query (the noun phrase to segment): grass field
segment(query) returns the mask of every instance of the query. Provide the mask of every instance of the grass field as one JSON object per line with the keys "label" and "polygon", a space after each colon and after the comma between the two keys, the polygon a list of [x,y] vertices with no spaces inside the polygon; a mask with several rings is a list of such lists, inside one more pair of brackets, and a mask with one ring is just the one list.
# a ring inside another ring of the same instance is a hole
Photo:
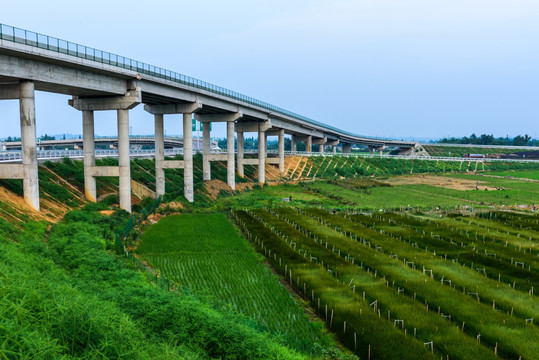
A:
{"label": "grass field", "polygon": [[136,252],[165,276],[196,294],[209,295],[216,301],[254,320],[263,327],[280,336],[284,343],[304,353],[319,356],[322,348],[332,348],[332,339],[322,333],[323,324],[310,322],[303,309],[262,262],[263,257],[256,254],[231,224],[224,214],[186,214],[166,217],[146,231]]}
{"label": "grass field", "polygon": [[[480,175],[464,174],[438,174],[434,175],[409,175],[394,177],[380,177],[373,181],[369,178],[357,178],[338,180],[325,180],[301,182],[296,185],[288,184],[277,186],[266,186],[261,189],[241,193],[232,197],[222,198],[209,204],[210,209],[222,210],[232,208],[271,206],[283,204],[283,198],[292,197],[292,203],[298,207],[321,206],[329,208],[374,210],[414,208],[429,209],[441,208],[446,210],[465,209],[475,209],[495,207],[511,208],[530,211],[533,203],[539,204],[539,188],[536,182]],[[533,177],[537,171],[520,172],[520,175]],[[478,182],[479,190],[474,189]]]}
{"label": "grass field", "polygon": [[501,147],[497,148],[466,147],[464,146],[442,146],[424,145],[425,150],[432,156],[442,156],[457,157],[461,157],[466,154],[472,153],[473,154],[482,154],[486,155],[491,154],[509,154],[526,150],[520,149],[513,149]]}
{"label": "grass field", "polygon": [[516,178],[530,179],[535,180],[539,180],[539,171],[506,171],[502,172],[493,172],[489,173],[489,175],[500,176],[508,177],[510,176]]}

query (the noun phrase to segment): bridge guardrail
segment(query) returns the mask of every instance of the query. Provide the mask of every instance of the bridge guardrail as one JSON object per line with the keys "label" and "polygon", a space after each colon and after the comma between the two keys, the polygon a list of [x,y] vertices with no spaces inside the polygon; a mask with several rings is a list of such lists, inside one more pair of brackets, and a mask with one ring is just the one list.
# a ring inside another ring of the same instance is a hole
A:
{"label": "bridge guardrail", "polygon": [[[329,152],[327,153],[308,152],[298,151],[294,152],[290,151],[284,151],[285,156],[333,156],[356,157],[372,157],[394,159],[437,161],[451,161],[484,162],[539,162],[539,160],[527,159],[472,158],[454,157],[426,156],[418,157],[398,155],[386,155],[359,153],[355,153],[346,154],[340,153],[334,154]],[[38,150],[37,157],[39,161],[58,159],[68,157],[74,159],[82,159],[84,155],[84,150]],[[0,163],[16,163],[22,161],[22,151],[5,151],[0,153]],[[144,150],[130,149],[130,157],[134,158],[155,156],[155,150]],[[96,150],[94,155],[98,158],[111,157],[118,157],[118,150]],[[183,148],[177,149],[165,149],[165,156],[183,155]],[[243,154],[257,154],[258,150],[246,149]],[[278,155],[278,150],[268,150],[267,154]],[[212,151],[211,154],[219,154],[226,153],[226,151]]]}

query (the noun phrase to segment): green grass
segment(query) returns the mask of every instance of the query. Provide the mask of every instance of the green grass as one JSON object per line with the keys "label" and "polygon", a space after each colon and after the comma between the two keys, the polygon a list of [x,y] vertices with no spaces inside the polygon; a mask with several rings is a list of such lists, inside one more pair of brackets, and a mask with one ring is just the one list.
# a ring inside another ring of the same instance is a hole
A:
{"label": "green grass", "polygon": [[535,180],[539,180],[539,171],[506,171],[502,172],[490,172],[489,175],[502,176],[509,176],[517,178],[531,179]]}
{"label": "green grass", "polygon": [[115,229],[125,224],[128,215],[121,211],[109,216],[103,216],[98,211],[88,209],[68,213],[63,221],[54,225],[49,231],[46,223],[26,222],[23,232],[0,218],[0,358],[5,359],[195,359],[304,359],[305,357],[279,344],[279,339],[262,332],[251,322],[192,295],[173,292],[159,288],[150,276],[134,269],[107,249],[112,247],[111,235]]}
{"label": "green grass", "polygon": [[305,353],[320,356],[319,348],[331,348],[330,337],[322,335],[321,324],[311,323],[302,308],[292,298],[276,277],[263,265],[261,257],[257,255],[234,228],[224,214],[217,214],[187,214],[166,217],[146,231],[137,252],[166,277],[195,293],[208,295],[225,304],[231,309],[247,316],[265,328],[281,336],[286,344]]}

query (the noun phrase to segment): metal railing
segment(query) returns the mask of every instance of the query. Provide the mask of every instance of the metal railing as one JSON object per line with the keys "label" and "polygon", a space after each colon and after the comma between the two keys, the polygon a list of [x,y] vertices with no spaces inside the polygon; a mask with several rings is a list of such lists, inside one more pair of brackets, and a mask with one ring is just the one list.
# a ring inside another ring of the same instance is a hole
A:
{"label": "metal railing", "polygon": [[[52,160],[65,158],[78,159],[82,159],[84,156],[84,150],[40,150],[36,152],[38,161]],[[22,161],[22,151],[7,151],[3,152],[0,152],[0,163],[16,163]],[[130,157],[134,158],[137,157],[155,157],[155,150],[146,150],[130,149]],[[95,155],[97,158],[118,157],[118,150],[95,150]],[[183,155],[183,148],[177,149],[165,149],[165,156]]]}
{"label": "metal railing", "polygon": [[198,79],[118,55],[78,44],[68,41],[26,30],[3,24],[0,24],[0,39],[55,52],[120,68],[135,71],[139,74],[143,74],[162,79],[186,85],[249,104],[254,105],[267,110],[275,112],[342,134],[353,137],[377,140],[385,140],[382,138],[355,134],[317,121],[268,103],[245,95]]}
{"label": "metal railing", "polygon": [[[385,155],[362,153],[336,153],[328,152],[322,153],[316,152],[294,151],[284,151],[285,156],[332,156],[355,157],[364,157],[394,159],[436,161],[452,161],[475,162],[539,162],[539,160],[535,160],[522,158],[517,159],[477,158],[449,157],[435,156],[424,156],[418,157],[402,155],[395,155],[383,154]],[[38,161],[52,160],[61,159],[66,157],[74,159],[82,159],[84,155],[84,150],[38,150],[37,155]],[[0,163],[18,163],[22,161],[22,151],[5,151],[0,153]],[[155,157],[155,150],[146,150],[130,149],[130,157],[134,158],[141,157]],[[113,157],[118,157],[118,150],[96,150],[94,155],[98,158]],[[177,149],[165,149],[165,156],[183,155],[183,148]],[[253,149],[245,149],[243,154],[257,154],[259,150]],[[222,154],[227,152],[224,150],[216,151],[212,150],[210,154]],[[278,155],[278,150],[268,150],[267,154]],[[200,149],[194,151],[201,153]]]}

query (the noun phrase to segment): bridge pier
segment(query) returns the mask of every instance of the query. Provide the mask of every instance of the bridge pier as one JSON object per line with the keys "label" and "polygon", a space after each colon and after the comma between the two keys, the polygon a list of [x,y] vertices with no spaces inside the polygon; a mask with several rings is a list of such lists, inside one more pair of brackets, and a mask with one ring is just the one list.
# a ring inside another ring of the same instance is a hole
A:
{"label": "bridge pier", "polygon": [[244,176],[244,166],[243,162],[244,156],[244,135],[243,131],[238,131],[237,134],[237,160],[236,158],[237,164],[237,172],[239,176],[243,178]]}
{"label": "bridge pier", "polygon": [[155,132],[154,138],[155,142],[155,169],[156,173],[155,177],[156,181],[156,196],[163,196],[165,193],[165,182],[164,159],[164,114],[154,114]]}
{"label": "bridge pier", "polygon": [[284,174],[285,167],[284,158],[285,160],[284,152],[285,146],[285,130],[283,129],[279,129],[278,138],[278,145],[279,165],[279,171]]}
{"label": "bridge pier", "polygon": [[[144,109],[148,112],[154,115],[175,114],[182,114],[183,124],[183,161],[172,160],[164,161],[164,141],[162,121],[162,117],[155,117],[156,125],[156,133],[155,137],[156,145],[156,192],[157,196],[165,194],[164,178],[164,169],[184,169],[184,196],[190,202],[194,202],[193,159],[192,114],[202,107],[202,103],[197,101],[192,103],[157,105],[145,105]],[[158,148],[163,151],[163,156],[158,155]],[[159,177],[160,184],[157,183]]]}
{"label": "bridge pier", "polygon": [[232,190],[235,190],[235,155],[234,148],[235,144],[234,137],[234,131],[235,121],[227,121],[227,182],[229,186]]}
{"label": "bridge pier", "polygon": [[294,133],[291,137],[291,151],[292,155],[295,155],[297,150],[297,137]]}
{"label": "bridge pier", "polygon": [[35,105],[35,94],[33,82],[24,81],[20,83],[20,109],[21,137],[23,157],[23,169],[24,175],[23,184],[24,198],[26,203],[38,211],[40,210],[39,197],[39,190],[38,169],[36,143],[36,128]]}
{"label": "bridge pier", "polygon": [[95,166],[95,138],[94,115],[94,111],[90,110],[82,110],[83,124],[83,147],[84,155],[83,159],[84,171],[84,190],[86,199],[92,202],[96,202],[97,200],[96,178],[92,175],[91,168]]}
{"label": "bridge pier", "polygon": [[203,129],[203,181],[211,180],[211,168],[209,156],[210,156],[211,148],[210,127],[211,123],[207,122],[202,123]]}
{"label": "bridge pier", "polygon": [[266,148],[266,144],[265,142],[266,138],[265,131],[261,129],[258,132],[258,178],[259,184],[263,185],[265,182],[265,168]]}
{"label": "bridge pier", "polygon": [[337,145],[339,144],[339,140],[328,140],[325,145],[330,146],[331,148],[332,154],[336,154],[337,150]]}
{"label": "bridge pier", "polygon": [[193,151],[192,128],[192,113],[188,112],[183,112],[183,139],[184,145],[183,149],[184,163],[184,195],[186,199],[190,202],[194,202],[194,186],[193,163]]}
{"label": "bridge pier", "polygon": [[129,114],[127,109],[118,109],[117,112],[118,140],[118,156],[119,178],[119,196],[120,208],[124,209],[131,213],[131,188],[130,165],[130,155],[129,151],[130,147],[129,142]]}
{"label": "bridge pier", "polygon": [[[127,90],[124,96],[118,96],[103,98],[82,98],[74,97],[69,101],[69,105],[82,112],[83,118],[84,175],[85,179],[85,194],[90,201],[96,201],[97,195],[95,184],[95,176],[119,176],[119,197],[120,207],[126,211],[131,212],[131,187],[130,166],[129,143],[129,110],[138,105],[141,101],[141,92],[139,88]],[[117,110],[118,140],[118,167],[95,167],[95,160],[94,114],[94,111],[104,111],[107,110]]]}
{"label": "bridge pier", "polygon": [[312,139],[312,135],[308,135],[306,139],[306,151],[307,153],[311,153],[312,151],[312,146],[313,142]]}
{"label": "bridge pier", "polygon": [[[203,180],[211,180],[210,165],[210,161],[225,160],[227,161],[227,183],[232,190],[235,190],[235,146],[235,139],[234,135],[235,127],[235,121],[239,119],[244,115],[240,112],[235,112],[237,113],[205,115],[195,115],[198,120],[203,124]],[[212,155],[210,153],[210,124],[213,122],[226,122],[227,130],[227,152],[224,160],[220,154]]]}
{"label": "bridge pier", "polygon": [[21,143],[22,153],[22,164],[8,164],[0,166],[0,179],[23,179],[23,190],[25,202],[36,211],[40,211],[38,170],[37,155],[35,100],[35,92],[34,83],[29,81],[21,81],[20,83],[3,85],[0,91],[0,100],[9,99],[18,99],[20,111]]}
{"label": "bridge pier", "polygon": [[313,136],[310,136],[311,140],[312,143],[320,145],[319,146],[319,153],[322,154],[324,153],[324,147],[327,142],[327,137],[319,138],[315,139],[313,142],[312,137]]}
{"label": "bridge pier", "polygon": [[[271,128],[271,122],[268,120],[260,122],[238,122],[235,126],[235,132],[242,135],[238,137],[238,140],[241,136],[241,142],[243,143],[243,136],[244,132],[258,132],[258,159],[243,159],[243,146],[241,146],[242,150],[241,155],[241,167],[243,171],[243,165],[258,165],[258,181],[262,186],[265,182],[266,145],[265,141],[266,137],[266,131]],[[240,142],[238,142],[238,149],[240,149]],[[240,162],[240,158],[238,155],[238,163]]]}
{"label": "bridge pier", "polygon": [[351,153],[352,145],[353,144],[348,143],[344,143],[343,146],[343,154],[349,154]]}

